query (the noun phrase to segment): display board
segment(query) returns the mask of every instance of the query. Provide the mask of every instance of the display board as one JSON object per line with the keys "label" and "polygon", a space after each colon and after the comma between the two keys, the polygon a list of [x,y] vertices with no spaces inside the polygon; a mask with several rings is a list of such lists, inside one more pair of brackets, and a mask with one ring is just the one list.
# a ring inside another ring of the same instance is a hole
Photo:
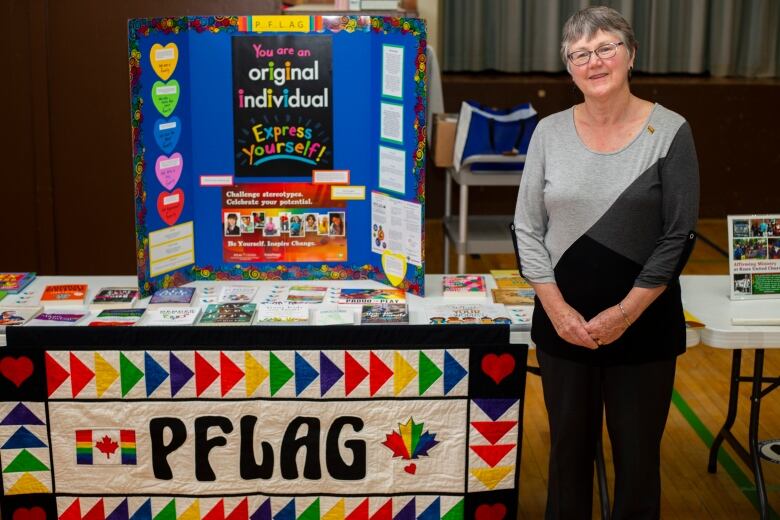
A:
{"label": "display board", "polygon": [[730,297],[734,299],[780,298],[780,214],[764,215],[728,215],[729,259],[729,267],[731,282]]}
{"label": "display board", "polygon": [[[311,327],[278,328],[271,332],[218,328],[207,330],[156,328],[124,331],[25,327],[9,332],[9,345],[0,355],[0,457],[2,464],[2,514],[5,519],[34,513],[38,519],[206,519],[259,520],[340,519],[435,520],[516,518],[527,347],[508,344],[508,327],[458,326],[360,327],[350,333]],[[386,337],[397,346],[359,344],[372,337]],[[256,345],[246,341],[259,336],[268,341]],[[310,344],[316,336],[324,347]]]}
{"label": "display board", "polygon": [[418,19],[365,17],[252,16],[248,17],[191,17],[130,20],[128,30],[138,278],[142,294],[196,280],[341,279],[375,279],[421,295],[424,291],[424,193],[426,124],[425,25]]}

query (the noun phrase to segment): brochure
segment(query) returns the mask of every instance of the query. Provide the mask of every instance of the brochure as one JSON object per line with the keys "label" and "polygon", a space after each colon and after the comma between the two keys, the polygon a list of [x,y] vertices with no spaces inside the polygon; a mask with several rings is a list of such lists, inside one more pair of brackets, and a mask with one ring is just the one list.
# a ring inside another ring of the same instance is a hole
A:
{"label": "brochure", "polygon": [[732,299],[780,298],[780,213],[769,215],[728,215],[729,261],[729,268],[731,283],[730,295]]}

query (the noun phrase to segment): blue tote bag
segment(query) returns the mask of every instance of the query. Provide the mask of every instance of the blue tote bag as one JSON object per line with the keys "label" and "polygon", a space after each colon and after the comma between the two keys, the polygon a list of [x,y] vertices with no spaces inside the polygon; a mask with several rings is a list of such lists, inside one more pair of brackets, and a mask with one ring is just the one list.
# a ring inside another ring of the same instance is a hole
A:
{"label": "blue tote bag", "polygon": [[[526,154],[531,136],[538,121],[538,115],[530,103],[523,103],[507,109],[498,109],[482,105],[472,101],[463,101],[461,108],[456,135],[454,151],[454,165],[457,169],[469,157],[476,155],[493,155],[514,156]],[[523,166],[522,162],[514,163],[492,163],[488,161],[471,164],[472,171],[521,171]]]}

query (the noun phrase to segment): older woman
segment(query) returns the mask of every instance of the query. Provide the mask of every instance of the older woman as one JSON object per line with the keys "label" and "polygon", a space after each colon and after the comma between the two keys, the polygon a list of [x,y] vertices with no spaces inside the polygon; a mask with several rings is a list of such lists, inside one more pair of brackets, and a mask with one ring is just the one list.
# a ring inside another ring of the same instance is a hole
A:
{"label": "older woman", "polygon": [[685,328],[678,277],[693,247],[698,209],[698,167],[690,126],[678,113],[632,95],[628,83],[638,48],[632,28],[616,10],[595,6],[575,13],[563,27],[561,55],[574,82],[584,96],[584,102],[541,120],[532,138],[519,193],[515,221],[523,274],[533,284],[537,295],[532,331],[540,365],[551,436],[547,518],[591,518],[594,452],[605,409],[615,468],[614,519],[660,517],[660,444],[671,400],[677,355],[685,351]]}

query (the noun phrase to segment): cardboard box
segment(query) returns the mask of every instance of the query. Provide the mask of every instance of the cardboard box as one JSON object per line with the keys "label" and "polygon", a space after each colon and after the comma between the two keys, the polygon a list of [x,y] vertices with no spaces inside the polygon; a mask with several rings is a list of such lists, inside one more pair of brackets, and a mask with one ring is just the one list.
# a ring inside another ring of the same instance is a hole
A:
{"label": "cardboard box", "polygon": [[433,131],[432,144],[434,164],[439,167],[449,167],[453,165],[453,155],[458,116],[456,113],[434,114],[434,127]]}

